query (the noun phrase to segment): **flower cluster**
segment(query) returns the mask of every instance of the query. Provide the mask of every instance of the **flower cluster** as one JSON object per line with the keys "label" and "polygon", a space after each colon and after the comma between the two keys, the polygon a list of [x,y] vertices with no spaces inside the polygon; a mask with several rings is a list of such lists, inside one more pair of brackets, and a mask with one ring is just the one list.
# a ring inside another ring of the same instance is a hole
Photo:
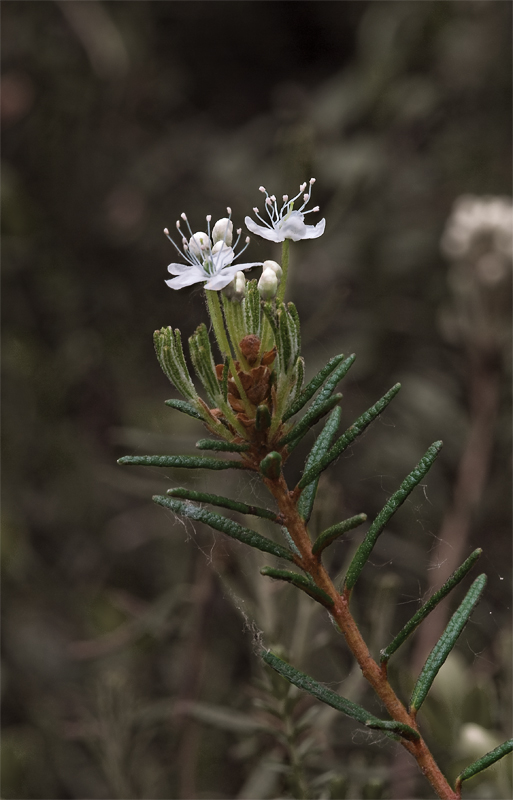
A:
{"label": "flower cluster", "polygon": [[[171,263],[167,269],[174,277],[165,282],[170,288],[180,289],[203,281],[205,290],[226,290],[227,295],[240,300],[244,292],[244,271],[255,266],[262,266],[262,262],[234,263],[246,248],[250,240],[247,236],[244,247],[236,255],[235,250],[241,238],[242,230],[238,228],[236,242],[232,247],[233,231],[231,208],[227,208],[228,217],[218,220],[211,230],[211,215],[206,216],[208,232],[200,231],[193,233],[185,214],[181,213],[181,219],[187,224],[188,236],[183,235],[180,219],[175,225],[182,238],[181,249],[171,237],[167,228],[163,231],[187,263]],[[306,225],[304,219],[306,214],[319,211],[319,206],[304,211],[310,200],[314,177],[301,185],[299,193],[290,200],[287,194],[283,196],[283,206],[279,209],[274,195],[270,196],[262,185],[259,190],[266,195],[265,206],[269,221],[262,220],[257,207],[253,209],[262,225],[257,224],[248,215],[245,219],[246,225],[251,232],[269,241],[280,242],[317,238],[325,232],[325,218],[315,225]],[[263,263],[264,271],[259,285],[263,299],[269,299],[275,295],[282,276],[280,266],[275,262],[268,261]],[[294,211],[294,204],[302,197],[302,206]]]}

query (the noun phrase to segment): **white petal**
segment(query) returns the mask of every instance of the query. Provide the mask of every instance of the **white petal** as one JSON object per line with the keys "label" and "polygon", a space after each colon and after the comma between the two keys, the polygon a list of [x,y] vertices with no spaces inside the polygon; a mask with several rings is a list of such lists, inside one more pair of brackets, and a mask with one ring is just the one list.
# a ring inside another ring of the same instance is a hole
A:
{"label": "white petal", "polygon": [[314,226],[308,225],[305,226],[305,233],[303,237],[305,239],[311,239],[320,237],[324,233],[326,221],[323,219]]}
{"label": "white petal", "polygon": [[220,249],[217,253],[213,254],[213,264],[215,271],[215,273],[219,273],[222,269],[228,266],[233,260],[235,256],[233,249],[230,247],[225,246],[220,248]]}
{"label": "white petal", "polygon": [[173,275],[180,275],[192,268],[190,264],[172,263],[167,266],[167,271]]}
{"label": "white petal", "polygon": [[198,282],[207,280],[208,276],[203,271],[198,268],[191,267],[189,271],[180,275],[177,277],[164,281],[171,289],[180,289],[191,285]]}
{"label": "white petal", "polygon": [[258,225],[249,216],[245,216],[245,222],[246,226],[252,233],[270,241],[277,242],[282,242],[285,237],[281,232],[270,228]]}
{"label": "white petal", "polygon": [[252,262],[250,263],[233,265],[226,267],[215,275],[211,277],[205,285],[205,289],[218,290],[222,289],[232,281],[237,272],[251,268],[255,266],[261,266],[262,262]]}

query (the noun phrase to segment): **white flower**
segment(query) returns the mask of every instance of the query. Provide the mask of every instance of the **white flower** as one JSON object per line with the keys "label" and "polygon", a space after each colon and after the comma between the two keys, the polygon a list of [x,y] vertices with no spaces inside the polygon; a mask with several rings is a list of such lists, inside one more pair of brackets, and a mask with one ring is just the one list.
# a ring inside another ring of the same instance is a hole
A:
{"label": "white flower", "polygon": [[[182,235],[183,257],[187,263],[171,263],[168,267],[168,272],[177,277],[164,281],[170,288],[180,289],[199,282],[205,282],[205,289],[218,291],[228,285],[234,278],[237,272],[256,266],[260,266],[262,262],[254,262],[234,265],[233,263],[246,248],[250,237],[246,237],[246,244],[239,253],[235,255],[235,251],[241,236],[241,229],[237,230],[238,237],[233,247],[231,246],[232,240],[233,224],[231,220],[231,210],[227,208],[229,217],[221,219],[215,224],[211,236],[210,225],[211,217],[207,215],[208,233],[199,231],[193,234],[185,214],[180,215],[186,223],[190,236],[189,241]],[[165,228],[164,232],[181,256],[180,249],[169,235],[169,231]],[[180,234],[180,220],[175,224]]]}
{"label": "white flower", "polygon": [[[294,241],[317,238],[324,233],[325,225],[325,218],[315,225],[306,225],[303,220],[306,214],[319,211],[319,206],[304,212],[304,209],[310,200],[312,187],[316,179],[312,178],[308,183],[303,183],[298,194],[290,200],[287,195],[283,195],[283,206],[279,211],[274,194],[270,196],[262,185],[259,190],[266,195],[265,206],[270,222],[266,222],[260,215],[258,208],[252,209],[263,225],[258,225],[248,215],[245,219],[245,224],[251,232],[273,242],[281,242],[288,238]],[[303,203],[298,210],[294,210],[294,202],[302,195]],[[304,193],[308,184],[308,193]]]}
{"label": "white flower", "polygon": [[264,300],[269,300],[275,297],[278,289],[278,278],[276,272],[269,268],[263,270],[262,274],[258,282],[257,286],[260,296]]}

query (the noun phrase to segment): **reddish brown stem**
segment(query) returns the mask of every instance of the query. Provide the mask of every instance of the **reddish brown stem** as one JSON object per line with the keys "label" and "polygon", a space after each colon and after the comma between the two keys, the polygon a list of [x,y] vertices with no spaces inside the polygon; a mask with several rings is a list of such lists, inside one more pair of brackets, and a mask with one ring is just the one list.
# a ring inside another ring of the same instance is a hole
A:
{"label": "reddish brown stem", "polygon": [[[397,721],[408,725],[420,733],[414,714],[409,713],[392,688],[385,673],[371,656],[349,608],[349,594],[340,595],[322,564],[320,555],[314,555],[305,522],[298,513],[296,505],[297,499],[289,490],[282,473],[277,479],[265,479],[266,485],[274,497],[283,516],[285,525],[301,555],[296,558],[296,563],[312,577],[317,586],[323,590],[333,601],[333,606],[329,606],[329,611],[344,636],[348,646],[358,663],[363,675],[373,688],[392,718]],[[460,794],[451,788],[435,761],[421,734],[419,740],[411,741],[401,739],[401,743],[415,758],[421,770],[441,800],[459,800]]]}

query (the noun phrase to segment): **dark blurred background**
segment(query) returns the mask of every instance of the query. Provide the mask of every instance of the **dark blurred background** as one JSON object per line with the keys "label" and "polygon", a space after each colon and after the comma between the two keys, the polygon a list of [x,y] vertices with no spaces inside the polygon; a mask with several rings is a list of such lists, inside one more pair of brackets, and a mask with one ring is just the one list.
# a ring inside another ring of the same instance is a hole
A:
{"label": "dark blurred background", "polygon": [[[315,525],[325,527],[354,512],[376,513],[433,440],[443,438],[446,447],[426,480],[384,535],[355,593],[355,613],[376,655],[434,587],[477,546],[485,548],[480,567],[490,575],[486,594],[436,684],[422,721],[442,766],[450,776],[507,737],[510,728],[511,588],[509,309],[511,264],[507,241],[476,200],[444,251],[439,244],[455,202],[462,196],[511,196],[511,3],[488,2],[167,2],[8,2],[2,2],[3,259],[3,636],[3,798],[266,798],[290,796],[286,748],[261,708],[284,690],[264,679],[251,639],[259,629],[269,644],[281,642],[296,665],[372,708],[342,642],[326,619],[285,589],[259,576],[257,559],[206,529],[184,525],[151,503],[151,495],[180,484],[248,498],[261,491],[238,476],[230,479],[116,466],[116,458],[127,453],[192,453],[202,427],[162,404],[177,394],[160,371],[152,349],[152,330],[170,324],[189,336],[206,314],[199,286],[177,292],[165,288],[166,266],[176,256],[162,233],[185,210],[195,231],[232,206],[236,227],[260,200],[259,185],[280,196],[315,175],[314,199],[328,223],[323,238],[291,246],[291,297],[301,313],[308,377],[332,354],[357,352],[357,360],[342,389],[345,427],[399,379],[404,389],[381,420],[323,477]],[[303,697],[292,714],[304,718],[298,744],[312,798],[432,797],[393,742],[369,746],[366,736]],[[403,695],[462,590],[440,617],[398,657],[391,676]],[[500,767],[468,784],[467,797],[512,797],[507,770]],[[342,570],[361,533],[334,548],[332,571]],[[249,261],[280,256],[266,241],[252,240]],[[291,482],[301,473],[300,452],[288,465]]]}

